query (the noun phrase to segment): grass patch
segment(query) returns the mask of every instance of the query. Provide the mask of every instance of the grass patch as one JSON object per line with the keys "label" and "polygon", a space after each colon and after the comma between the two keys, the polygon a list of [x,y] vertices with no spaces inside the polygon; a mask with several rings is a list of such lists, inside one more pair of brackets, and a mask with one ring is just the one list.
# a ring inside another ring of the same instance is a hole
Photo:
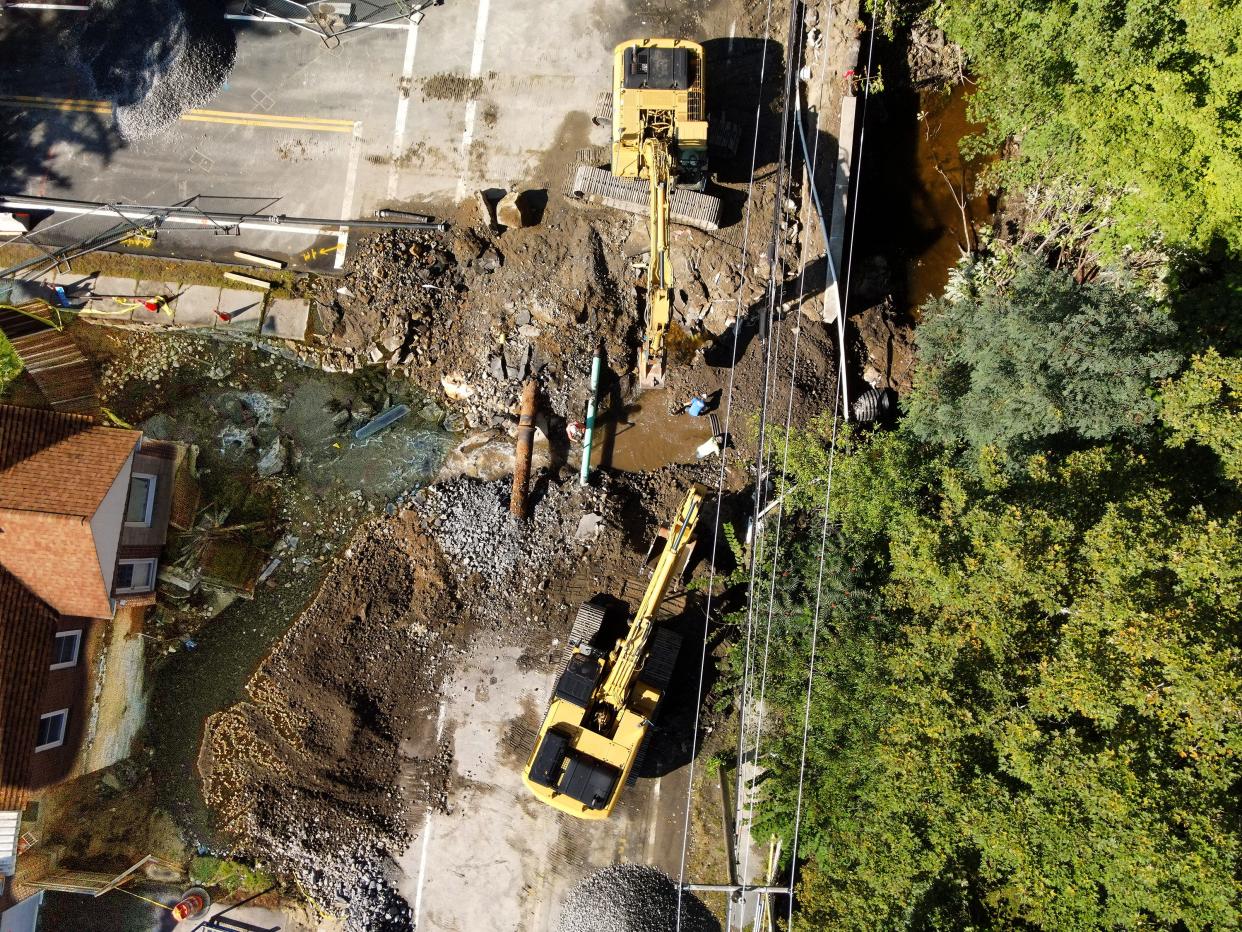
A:
{"label": "grass patch", "polygon": [[192,883],[205,887],[215,887],[229,895],[237,893],[248,895],[260,892],[272,886],[274,882],[272,877],[259,869],[250,867],[240,862],[208,856],[200,856],[194,858],[190,866],[189,875]]}
{"label": "grass patch", "polygon": [[0,395],[7,391],[10,384],[23,371],[23,364],[17,353],[4,335],[0,332]]}
{"label": "grass patch", "polygon": [[[102,275],[152,281],[178,282],[184,285],[202,285],[235,288],[244,287],[223,277],[225,272],[238,272],[267,280],[273,284],[269,294],[275,297],[291,297],[297,274],[289,270],[275,270],[245,265],[229,265],[100,251],[70,262],[73,273],[87,275],[97,272]],[[16,245],[0,246],[0,266],[6,266],[41,254],[37,250]]]}

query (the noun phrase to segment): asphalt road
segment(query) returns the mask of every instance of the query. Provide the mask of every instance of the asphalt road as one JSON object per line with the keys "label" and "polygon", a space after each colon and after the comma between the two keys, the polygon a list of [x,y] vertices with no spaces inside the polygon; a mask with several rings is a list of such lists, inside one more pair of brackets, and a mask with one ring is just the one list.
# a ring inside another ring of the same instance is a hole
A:
{"label": "asphalt road", "polygon": [[[367,218],[384,205],[446,211],[481,187],[530,187],[555,183],[574,149],[607,138],[587,139],[588,113],[607,84],[610,45],[623,33],[624,11],[617,0],[574,0],[550,9],[535,0],[447,0],[415,25],[393,23],[352,33],[332,49],[304,30],[234,14],[238,58],[226,86],[208,105],[185,115],[173,129],[159,138],[126,143],[111,127],[111,109],[59,75],[28,66],[3,76],[0,108],[38,152],[41,165],[18,189],[0,192],[153,205],[196,200],[204,209],[264,211],[294,217]],[[243,229],[238,237],[205,228],[181,233],[166,227],[153,251],[186,257],[216,257],[240,248],[290,257],[296,266],[341,267],[348,237],[286,225],[280,228]],[[41,12],[23,9],[8,11],[0,32],[24,29],[50,40],[58,26],[81,11]],[[77,240],[108,225],[112,220],[88,216],[61,227],[48,240]]]}

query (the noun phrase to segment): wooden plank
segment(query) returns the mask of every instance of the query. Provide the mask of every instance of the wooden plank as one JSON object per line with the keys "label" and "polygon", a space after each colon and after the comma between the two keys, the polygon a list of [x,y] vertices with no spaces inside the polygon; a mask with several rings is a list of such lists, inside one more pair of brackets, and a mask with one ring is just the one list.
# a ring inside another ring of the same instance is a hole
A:
{"label": "wooden plank", "polygon": [[286,263],[259,255],[243,251],[234,251],[233,255],[238,258],[248,262],[276,270],[281,270],[285,268]]}
{"label": "wooden plank", "polygon": [[256,288],[264,290],[268,290],[272,287],[270,282],[260,279],[238,273],[230,272],[224,272],[224,278]]}

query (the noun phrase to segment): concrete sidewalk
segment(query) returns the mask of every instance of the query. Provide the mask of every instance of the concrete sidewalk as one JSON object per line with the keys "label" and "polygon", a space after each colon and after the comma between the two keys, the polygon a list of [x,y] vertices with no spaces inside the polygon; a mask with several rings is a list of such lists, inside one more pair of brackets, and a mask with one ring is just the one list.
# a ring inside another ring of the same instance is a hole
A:
{"label": "concrete sidewalk", "polygon": [[[121,326],[137,325],[164,328],[222,331],[300,342],[305,341],[310,309],[308,300],[272,298],[262,291],[214,286],[186,285],[169,281],[152,281],[110,276],[85,276],[74,273],[58,273],[41,279],[44,284],[62,287],[72,302],[87,301],[79,316],[92,322]],[[164,299],[152,307],[147,302]]]}

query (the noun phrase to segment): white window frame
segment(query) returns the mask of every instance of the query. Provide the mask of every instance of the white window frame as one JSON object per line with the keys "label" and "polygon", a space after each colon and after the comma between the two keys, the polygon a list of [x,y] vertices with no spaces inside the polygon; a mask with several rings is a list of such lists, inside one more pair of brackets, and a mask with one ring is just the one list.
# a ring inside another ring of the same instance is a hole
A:
{"label": "white window frame", "polygon": [[158,560],[153,558],[118,559],[118,570],[121,565],[130,565],[149,564],[151,568],[150,575],[150,584],[147,588],[125,587],[118,586],[113,590],[117,594],[125,594],[146,593],[154,591],[158,566]]}
{"label": "white window frame", "polygon": [[[144,507],[144,519],[140,521],[125,521],[126,527],[151,527],[152,523],[158,478],[156,475],[138,472],[132,472],[130,478],[130,490],[132,494],[133,479],[147,479],[147,495]],[[129,503],[127,498],[126,507],[126,513],[128,516]]]}
{"label": "white window frame", "polygon": [[67,732],[67,725],[69,713],[69,709],[65,708],[40,715],[40,723],[45,719],[47,719],[59,716],[62,720],[59,740],[41,745],[37,745],[35,749],[36,753],[55,748],[63,745]]}
{"label": "white window frame", "polygon": [[[62,638],[71,637],[75,638],[72,660],[63,662],[53,663],[50,667],[51,670],[57,670],[69,668],[76,666],[79,659],[83,629],[72,630],[56,632],[54,636],[54,643],[58,641]],[[59,654],[59,650],[55,650],[54,656]]]}

